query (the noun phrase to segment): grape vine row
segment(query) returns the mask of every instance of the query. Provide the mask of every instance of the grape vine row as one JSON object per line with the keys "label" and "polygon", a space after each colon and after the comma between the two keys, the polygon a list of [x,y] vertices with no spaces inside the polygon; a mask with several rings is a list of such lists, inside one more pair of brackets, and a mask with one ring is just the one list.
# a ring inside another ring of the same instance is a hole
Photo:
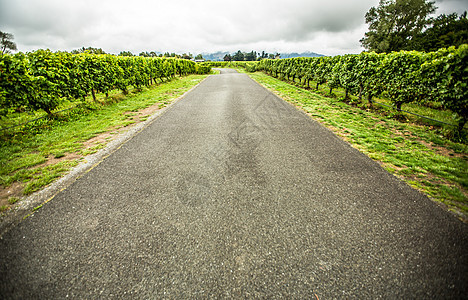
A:
{"label": "grape vine row", "polygon": [[207,65],[199,65],[192,61],[181,59],[158,57],[139,57],[117,56],[106,54],[101,55],[85,53],[75,54],[64,52],[52,52],[48,50],[39,50],[25,54],[21,52],[13,55],[7,54],[0,56],[0,117],[18,110],[43,110],[50,114],[66,99],[71,100],[84,100],[90,93],[96,102],[96,93],[103,93],[107,95],[112,89],[119,89],[126,94],[130,86],[140,89],[155,83],[157,79],[161,81],[180,75],[195,74],[205,74],[211,72],[211,67]]}
{"label": "grape vine row", "polygon": [[290,80],[299,79],[302,84],[310,88],[310,81],[316,82],[316,89],[322,84],[327,84],[331,92],[338,87],[344,88],[346,99],[351,94],[358,95],[360,100],[364,95],[371,104],[374,97],[382,94],[390,99],[395,107],[400,111],[403,104],[413,102],[436,101],[441,103],[443,107],[456,113],[459,133],[468,121],[468,45],[462,45],[458,48],[452,47],[428,53],[413,51],[403,51],[386,54],[366,53],[329,57],[295,58],[275,60],[269,59],[261,60],[256,66],[256,70],[262,70],[275,77],[280,77]]}

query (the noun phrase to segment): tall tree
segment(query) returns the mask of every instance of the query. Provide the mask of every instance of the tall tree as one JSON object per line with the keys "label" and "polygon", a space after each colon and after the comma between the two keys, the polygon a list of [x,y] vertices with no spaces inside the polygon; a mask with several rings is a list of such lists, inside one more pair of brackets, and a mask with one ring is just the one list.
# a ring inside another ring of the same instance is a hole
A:
{"label": "tall tree", "polygon": [[182,56],[183,59],[188,59],[189,60],[193,58],[192,55],[193,54],[188,53],[190,54],[183,53]]}
{"label": "tall tree", "polygon": [[128,51],[121,51],[119,54],[119,56],[134,56],[132,52]]}
{"label": "tall tree", "polygon": [[229,63],[232,59],[231,55],[230,54],[226,54],[223,59],[225,60],[223,61],[229,61]]}
{"label": "tall tree", "polygon": [[405,50],[410,47],[411,41],[414,37],[421,33],[430,22],[429,15],[435,12],[436,8],[434,2],[423,0],[380,0],[378,7],[372,7],[366,14],[365,19],[367,24],[369,24],[369,30],[360,41],[363,47],[371,51],[380,52],[387,52]]}
{"label": "tall tree", "polygon": [[248,61],[255,61],[256,59],[256,52],[252,51],[250,53],[246,53],[244,57],[245,60]]}
{"label": "tall tree", "polygon": [[244,61],[244,55],[239,49],[238,52],[232,56],[232,60],[235,61]]}
{"label": "tall tree", "polygon": [[18,49],[17,48],[16,43],[13,42],[14,36],[13,34],[9,33],[5,33],[0,31],[0,50],[2,55],[6,53],[10,53],[13,49],[13,51]]}
{"label": "tall tree", "polygon": [[71,51],[72,54],[84,53],[101,54],[105,54],[107,53],[100,48],[88,47],[87,48],[83,47],[82,48],[74,50]]}
{"label": "tall tree", "polygon": [[412,49],[420,51],[436,51],[441,48],[447,48],[451,46],[455,46],[457,47],[463,44],[468,44],[468,24],[467,13],[466,11],[460,16],[454,13],[448,15],[442,14],[433,20],[431,26],[425,31],[415,37],[412,41]]}

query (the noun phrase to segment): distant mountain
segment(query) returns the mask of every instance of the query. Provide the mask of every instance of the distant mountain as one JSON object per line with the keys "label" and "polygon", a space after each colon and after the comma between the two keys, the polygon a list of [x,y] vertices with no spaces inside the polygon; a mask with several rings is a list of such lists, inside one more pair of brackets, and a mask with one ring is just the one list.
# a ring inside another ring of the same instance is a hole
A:
{"label": "distant mountain", "polygon": [[324,56],[324,55],[312,52],[305,52],[301,53],[282,53],[280,54],[281,58],[287,58],[304,57],[320,57]]}
{"label": "distant mountain", "polygon": [[[235,52],[231,53],[229,52],[225,52],[217,51],[219,52],[211,53],[202,53],[203,58],[206,60],[217,61],[223,61],[226,54],[231,54],[231,55],[235,54]],[[320,57],[325,55],[307,51],[309,52],[297,53],[281,53],[280,56],[282,58],[306,57]]]}
{"label": "distant mountain", "polygon": [[226,54],[233,54],[229,52],[223,52],[217,51],[219,52],[211,53],[202,53],[202,55],[205,60],[218,61],[223,61]]}

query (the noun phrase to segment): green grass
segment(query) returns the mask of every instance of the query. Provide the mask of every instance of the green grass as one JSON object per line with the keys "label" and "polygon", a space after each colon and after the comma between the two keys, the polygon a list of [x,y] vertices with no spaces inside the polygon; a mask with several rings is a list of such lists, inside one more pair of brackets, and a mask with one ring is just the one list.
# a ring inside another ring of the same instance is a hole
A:
{"label": "green grass", "polygon": [[248,74],[258,82],[293,104],[307,112],[312,118],[322,123],[356,148],[381,164],[386,170],[405,180],[408,184],[422,191],[436,201],[446,204],[450,209],[462,214],[464,219],[468,220],[468,145],[452,141],[444,136],[444,130],[409,120],[400,121],[378,110],[365,106],[358,107],[343,102],[336,98],[332,98],[317,94],[312,91],[284,82],[260,72]]}
{"label": "green grass", "polygon": [[[78,163],[79,158],[97,151],[105,146],[105,141],[85,148],[83,143],[101,133],[112,132],[137,122],[137,112],[148,107],[155,105],[161,108],[166,106],[204,79],[208,75],[191,75],[160,84],[145,88],[140,92],[134,92],[124,95],[113,91],[113,96],[106,99],[103,95],[100,95],[98,104],[88,101],[81,104],[76,108],[62,113],[51,119],[46,118],[35,121],[6,132],[1,132],[0,139],[0,185],[4,190],[16,182],[21,183],[24,188],[22,192],[25,196],[41,189],[62,176]],[[26,119],[24,112],[21,116],[15,115],[9,120],[3,120],[3,124],[10,124]],[[4,198],[0,204],[8,205],[8,200]],[[142,116],[141,120],[146,120],[149,116]],[[66,159],[68,154],[74,159]],[[51,164],[51,159],[59,160]]]}
{"label": "green grass", "polygon": [[9,197],[8,200],[9,204],[14,204],[18,202],[19,200],[20,202],[20,198],[16,197]]}
{"label": "green grass", "polygon": [[[446,123],[456,125],[457,123],[457,116],[452,112],[441,108],[439,103],[431,103],[408,103],[402,105],[402,110],[407,111],[411,113],[420,115]],[[451,137],[454,133],[455,127],[410,114],[406,113],[402,113],[398,116],[404,120],[404,121],[423,125],[431,126],[443,135]],[[331,95],[329,87],[325,84],[321,84],[318,90],[315,89],[316,85],[314,81],[310,81],[311,90],[316,94],[324,96],[328,98],[344,99],[345,95],[344,89],[338,88],[333,90]],[[394,116],[399,114],[394,110],[378,104],[374,104],[374,109],[378,109],[380,112],[389,116]],[[364,106],[368,105],[367,100],[359,100],[357,96],[351,95],[347,102],[351,103],[356,106]],[[392,102],[388,99],[384,97],[380,97],[372,100],[387,105],[392,106]],[[302,88],[304,84],[295,79],[294,81],[290,80],[288,82],[298,87]],[[468,125],[465,125],[465,137],[468,133]]]}
{"label": "green grass", "polygon": [[37,168],[32,169],[29,177],[23,179],[23,182],[27,182],[23,192],[26,195],[30,194],[41,189],[43,187],[54,181],[56,179],[60,177],[70,169],[78,164],[77,160],[70,161],[62,161],[56,164],[50,165],[45,167]]}

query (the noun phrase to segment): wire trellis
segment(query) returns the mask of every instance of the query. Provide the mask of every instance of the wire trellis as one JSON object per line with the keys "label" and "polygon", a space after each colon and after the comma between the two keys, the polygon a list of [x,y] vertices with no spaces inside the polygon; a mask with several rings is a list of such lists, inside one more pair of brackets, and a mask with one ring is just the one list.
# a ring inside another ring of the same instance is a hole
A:
{"label": "wire trellis", "polygon": [[419,114],[404,110],[398,109],[396,107],[382,103],[372,100],[371,104],[377,104],[383,106],[388,107],[395,110],[417,116],[418,117],[433,121],[447,125],[456,127],[457,125],[438,120],[425,116]]}
{"label": "wire trellis", "polygon": [[[10,129],[26,125],[27,124],[35,121],[49,117],[50,117],[50,115],[47,115],[40,117],[30,120],[26,121],[26,122],[14,125],[7,127],[0,128],[0,132]],[[73,106],[75,107],[72,107],[55,112],[52,113],[52,115],[53,115],[66,111],[76,108],[78,106]]]}

